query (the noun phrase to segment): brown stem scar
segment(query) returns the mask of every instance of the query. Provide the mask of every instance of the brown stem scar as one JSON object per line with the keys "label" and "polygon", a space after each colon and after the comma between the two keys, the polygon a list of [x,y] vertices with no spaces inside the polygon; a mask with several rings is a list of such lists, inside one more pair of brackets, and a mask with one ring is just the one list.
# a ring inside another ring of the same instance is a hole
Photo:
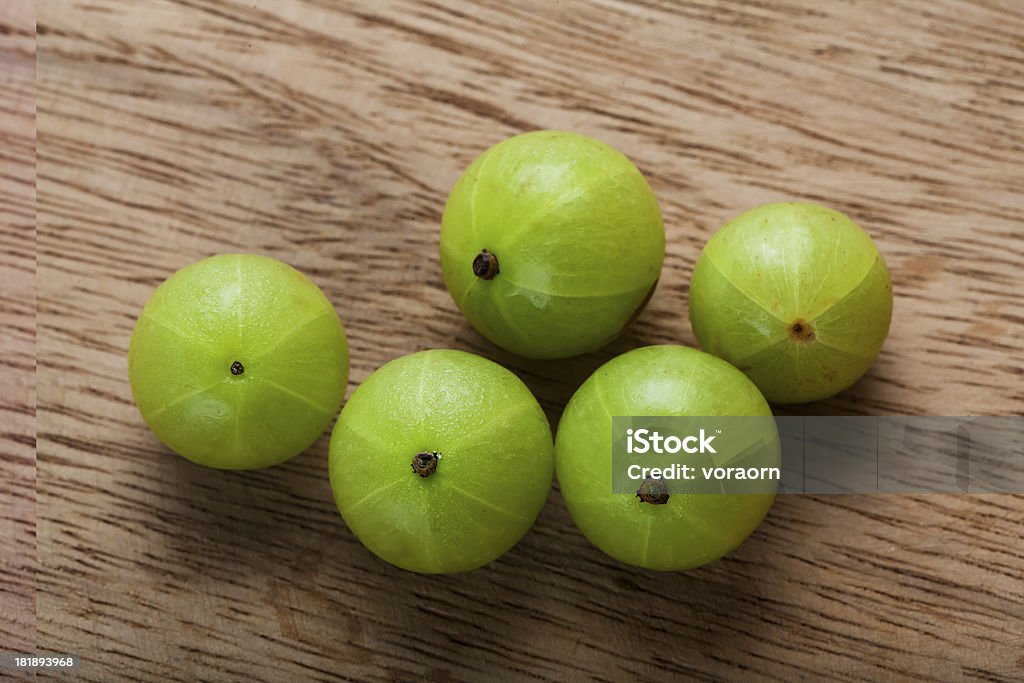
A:
{"label": "brown stem scar", "polygon": [[230,369],[231,374],[237,376],[244,374],[245,369],[242,363],[236,360],[231,364]]}
{"label": "brown stem scar", "polygon": [[497,256],[485,249],[483,249],[474,259],[472,265],[473,272],[478,277],[485,280],[492,280],[499,272],[499,266]]}
{"label": "brown stem scar", "polygon": [[668,489],[666,484],[662,480],[649,478],[644,481],[639,488],[636,495],[642,502],[657,505],[666,504],[669,499]]}
{"label": "brown stem scar", "polygon": [[440,455],[436,450],[431,452],[421,452],[414,456],[411,463],[412,471],[417,475],[421,477],[427,477],[433,474],[437,468]]}
{"label": "brown stem scar", "polygon": [[793,340],[801,342],[812,342],[815,338],[815,334],[810,324],[802,319],[797,319],[788,328],[789,335]]}

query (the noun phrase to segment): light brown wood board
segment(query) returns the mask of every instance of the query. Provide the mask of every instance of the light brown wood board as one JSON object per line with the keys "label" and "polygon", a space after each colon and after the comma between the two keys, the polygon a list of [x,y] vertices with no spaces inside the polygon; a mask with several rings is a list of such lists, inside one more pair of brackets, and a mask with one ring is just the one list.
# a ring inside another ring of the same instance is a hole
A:
{"label": "light brown wood board", "polygon": [[0,515],[0,651],[31,652],[35,643],[35,563],[36,429],[35,420],[36,328],[35,295],[36,248],[35,181],[35,13],[33,2],[19,0],[0,5],[0,331]]}
{"label": "light brown wood board", "polygon": [[[40,4],[38,20],[38,649],[79,653],[83,680],[519,679],[1020,680],[1024,675],[1024,498],[1017,496],[781,496],[760,529],[729,558],[692,572],[660,574],[625,567],[597,552],[574,527],[556,488],[533,530],[503,559],[472,574],[425,579],[387,566],[360,545],[335,512],[326,476],[327,436],[286,466],[244,474],[209,471],[172,455],[147,431],[132,402],[126,378],[126,350],[134,321],[153,288],[182,265],[220,251],[273,254],[303,271],[327,293],[347,326],[352,352],[351,390],[388,359],[430,347],[464,348],[502,362],[530,385],[553,421],[584,377],[613,355],[648,343],[696,344],[687,321],[687,281],[703,242],[724,222],[754,205],[791,198],[824,203],[850,214],[877,240],[894,275],[896,314],[886,347],[867,377],[842,395],[796,412],[924,415],[1024,413],[1023,229],[1024,7],[1012,1],[808,2],[290,2],[57,0]],[[600,137],[629,155],[647,176],[663,208],[668,240],[665,271],[648,309],[621,339],[599,353],[563,362],[528,361],[502,352],[469,328],[443,287],[437,256],[440,213],[448,190],[474,157],[505,136],[540,127],[574,130]],[[29,311],[10,309],[20,328],[28,329]]]}

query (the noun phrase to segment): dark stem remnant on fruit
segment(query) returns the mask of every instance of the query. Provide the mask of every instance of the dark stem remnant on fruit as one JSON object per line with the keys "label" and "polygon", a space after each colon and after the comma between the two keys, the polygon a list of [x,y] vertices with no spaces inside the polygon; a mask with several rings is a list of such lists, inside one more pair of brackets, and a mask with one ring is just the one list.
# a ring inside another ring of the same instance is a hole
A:
{"label": "dark stem remnant on fruit", "polygon": [[243,374],[245,370],[243,364],[237,360],[232,363],[230,367],[230,371],[233,375],[238,376]]}
{"label": "dark stem remnant on fruit", "polygon": [[499,266],[497,257],[486,249],[483,249],[474,259],[472,265],[473,271],[476,276],[482,279],[489,280],[493,279],[499,272]]}
{"label": "dark stem remnant on fruit", "polygon": [[436,450],[431,452],[422,452],[417,454],[412,460],[411,466],[414,473],[421,477],[428,477],[436,471],[440,455]]}
{"label": "dark stem remnant on fruit", "polygon": [[642,483],[636,494],[639,499],[643,502],[655,505],[667,504],[669,497],[667,486],[662,480],[649,478]]}
{"label": "dark stem remnant on fruit", "polygon": [[796,341],[805,342],[812,342],[815,338],[815,334],[809,323],[800,319],[796,319],[789,327],[789,336]]}

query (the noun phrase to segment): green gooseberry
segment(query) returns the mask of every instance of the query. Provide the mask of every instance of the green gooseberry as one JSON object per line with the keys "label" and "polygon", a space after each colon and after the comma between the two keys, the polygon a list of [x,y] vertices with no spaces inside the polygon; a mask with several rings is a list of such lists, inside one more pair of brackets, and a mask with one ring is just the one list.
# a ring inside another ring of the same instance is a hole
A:
{"label": "green gooseberry", "polygon": [[[709,354],[681,346],[664,345],[639,348],[606,362],[581,385],[566,407],[558,427],[556,441],[556,470],[560,489],[573,521],[586,537],[603,552],[627,564],[657,570],[685,570],[714,561],[740,545],[761,522],[773,502],[774,493],[657,493],[646,489],[646,480],[635,495],[613,493],[612,416],[772,416],[770,408],[754,384],[731,365]],[[778,439],[771,422],[772,438]]]}
{"label": "green gooseberry", "polygon": [[222,254],[193,263],[176,272],[155,290],[136,323],[129,347],[128,366],[131,390],[142,416],[156,437],[175,452],[196,463],[220,469],[251,469],[265,467],[288,460],[310,446],[328,426],[340,407],[348,378],[348,349],[345,331],[334,308],[319,288],[298,271],[272,258],[247,254]]}
{"label": "green gooseberry", "polygon": [[368,549],[384,560],[403,569],[424,573],[451,573],[471,570],[493,561],[514,546],[529,529],[547,500],[553,472],[553,440],[547,418],[530,391],[514,374],[494,362],[464,351],[429,350],[394,359],[371,374],[349,398],[333,430],[329,453],[330,480],[337,507],[350,529]]}
{"label": "green gooseberry", "polygon": [[884,259],[869,235],[844,214],[813,203],[778,203],[754,208],[728,223],[708,241],[696,264],[690,288],[690,323],[703,349],[732,363],[749,376],[771,403],[802,403],[829,397],[851,386],[866,372],[881,348],[889,330],[893,306],[892,285]]}
{"label": "green gooseberry", "polygon": [[664,229],[656,198],[641,173],[626,156],[601,141],[571,132],[537,131],[509,138],[488,149],[468,167],[449,195],[443,216],[440,246],[444,283],[461,311],[481,334],[505,349],[530,358],[563,358],[596,350],[616,337],[645,306],[659,279],[664,253]]}

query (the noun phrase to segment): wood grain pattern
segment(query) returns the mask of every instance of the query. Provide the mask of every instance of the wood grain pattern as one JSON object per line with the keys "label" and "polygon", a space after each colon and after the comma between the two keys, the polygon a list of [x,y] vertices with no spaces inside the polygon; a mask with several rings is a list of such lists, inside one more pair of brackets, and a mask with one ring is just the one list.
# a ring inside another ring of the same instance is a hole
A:
{"label": "wood grain pattern", "polygon": [[0,524],[0,627],[0,651],[32,651],[35,646],[35,490],[36,486],[35,371],[35,296],[34,283],[36,266],[35,181],[35,3],[20,0],[0,5],[0,330]]}
{"label": "wood grain pattern", "polygon": [[[823,202],[850,214],[876,238],[895,276],[896,316],[887,345],[869,376],[841,396],[801,411],[850,414],[1024,414],[1024,247],[1021,163],[1024,159],[1024,10],[1014,2],[657,2],[293,2],[61,0],[42,4],[38,23],[39,647],[81,654],[83,680],[368,680],[591,679],[1020,680],[1024,675],[1024,499],[1019,496],[784,496],[752,538],[729,558],[694,572],[658,574],[627,568],[600,554],[575,530],[556,489],[533,531],[502,560],[469,575],[423,579],[386,566],[361,547],[333,509],[326,473],[327,437],[284,467],[243,474],[207,471],[170,455],[145,428],[130,399],[124,358],[134,320],[153,288],[177,268],[215,252],[269,253],[298,267],[324,289],[347,325],[352,351],[351,389],[391,357],[435,346],[467,349],[503,362],[532,387],[553,420],[581,381],[607,358],[642,344],[694,341],[686,320],[687,280],[703,242],[724,221],[758,203],[790,198]],[[600,353],[563,362],[531,362],[502,352],[480,338],[459,315],[442,284],[437,257],[438,225],[445,196],[463,168],[482,150],[507,135],[535,128],[571,129],[599,136],[628,154],[647,175],[661,203],[669,236],[665,272],[649,308],[624,337]]]}

